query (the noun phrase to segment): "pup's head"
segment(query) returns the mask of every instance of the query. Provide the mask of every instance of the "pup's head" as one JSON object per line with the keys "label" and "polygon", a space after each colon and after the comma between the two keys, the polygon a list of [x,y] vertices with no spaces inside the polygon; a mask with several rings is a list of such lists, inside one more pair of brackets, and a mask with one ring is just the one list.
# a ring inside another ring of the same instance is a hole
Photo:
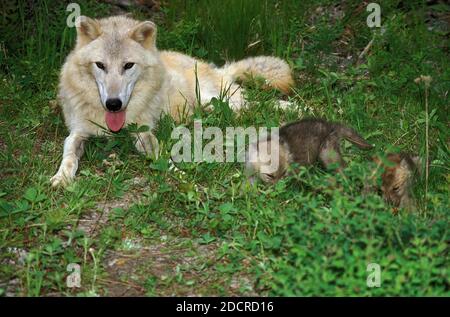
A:
{"label": "pup's head", "polygon": [[388,154],[387,156],[388,164],[384,164],[378,157],[374,157],[374,160],[378,165],[383,166],[384,170],[382,177],[382,184],[381,189],[384,199],[395,207],[399,207],[410,208],[414,205],[413,200],[411,197],[411,188],[415,172],[420,171],[421,163],[421,159],[417,156],[412,156],[405,154]]}
{"label": "pup's head", "polygon": [[98,20],[82,16],[77,21],[77,40],[76,53],[78,58],[77,62],[92,76],[98,87],[100,101],[105,110],[105,121],[110,130],[117,131],[121,129],[125,122],[126,110],[132,98],[135,87],[139,80],[144,77],[152,78],[158,63],[158,57],[156,49],[156,25],[150,21],[140,22],[121,16]]}
{"label": "pup's head", "polygon": [[246,157],[245,173],[249,177],[251,184],[255,181],[257,177],[267,183],[276,183],[281,178],[282,178],[286,171],[289,163],[289,153],[285,146],[277,140],[271,139],[257,142],[250,144]]}

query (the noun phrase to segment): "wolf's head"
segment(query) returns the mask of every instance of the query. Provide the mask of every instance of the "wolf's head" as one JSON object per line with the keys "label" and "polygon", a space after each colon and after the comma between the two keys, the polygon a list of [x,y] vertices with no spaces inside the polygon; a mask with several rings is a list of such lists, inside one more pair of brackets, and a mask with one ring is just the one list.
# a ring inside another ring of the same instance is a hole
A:
{"label": "wolf's head", "polygon": [[386,166],[377,156],[373,160],[379,165],[383,165],[384,171],[382,175],[382,183],[381,190],[386,201],[390,203],[395,207],[399,207],[412,208],[414,204],[411,194],[411,190],[414,174],[417,170],[420,174],[422,162],[419,156],[412,156],[404,153],[398,154],[389,153],[386,158],[388,163]]}
{"label": "wolf's head", "polygon": [[156,25],[150,21],[140,22],[121,16],[98,20],[81,16],[77,22],[77,41],[76,50],[79,64],[96,82],[98,89],[100,101],[105,110],[105,121],[109,129],[115,132],[120,130],[125,123],[126,111],[132,97],[136,85],[141,79],[146,77],[154,80],[157,76],[152,74],[158,73],[157,68],[159,61],[155,42],[156,38]]}
{"label": "wolf's head", "polygon": [[275,183],[283,177],[287,169],[289,162],[289,152],[283,143],[279,141],[279,137],[278,134],[272,134],[271,138],[264,137],[256,142],[249,145],[249,148],[246,154],[245,173],[248,176],[251,183],[255,182],[257,177],[266,183]]}

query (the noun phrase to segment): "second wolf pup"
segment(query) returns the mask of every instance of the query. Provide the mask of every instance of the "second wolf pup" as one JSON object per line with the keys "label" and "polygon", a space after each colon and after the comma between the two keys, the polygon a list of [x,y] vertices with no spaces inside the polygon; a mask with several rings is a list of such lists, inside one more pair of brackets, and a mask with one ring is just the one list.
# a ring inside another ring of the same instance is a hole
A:
{"label": "second wolf pup", "polygon": [[396,208],[404,208],[410,210],[415,209],[415,202],[412,196],[412,188],[414,176],[417,171],[420,175],[422,162],[419,156],[415,156],[405,153],[389,153],[386,157],[387,164],[383,163],[381,159],[377,157],[373,158],[374,162],[379,166],[383,167],[384,170],[381,176],[382,182],[381,187],[381,191],[385,200]]}
{"label": "second wolf pup", "polygon": [[[256,175],[265,182],[277,182],[285,173],[289,164],[293,163],[297,163],[301,165],[310,165],[318,161],[327,168],[336,163],[339,171],[346,165],[341,155],[340,144],[342,139],[346,139],[359,147],[363,149],[370,149],[374,146],[370,144],[352,129],[342,124],[329,122],[321,119],[310,119],[302,120],[288,124],[280,128],[278,137],[278,141],[271,138],[251,144],[247,153],[246,160],[246,173],[251,176],[251,182]],[[267,165],[270,164],[269,157],[278,145],[278,167],[275,171],[267,172]]]}

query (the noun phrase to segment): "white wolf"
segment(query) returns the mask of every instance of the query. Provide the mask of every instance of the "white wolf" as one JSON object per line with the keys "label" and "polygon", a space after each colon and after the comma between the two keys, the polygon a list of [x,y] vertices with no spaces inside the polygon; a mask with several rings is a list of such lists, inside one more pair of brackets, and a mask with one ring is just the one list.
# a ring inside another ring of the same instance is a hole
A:
{"label": "white wolf", "polygon": [[[58,98],[63,110],[65,121],[70,133],[65,141],[62,161],[58,171],[51,179],[52,186],[66,185],[74,179],[83,150],[84,141],[90,136],[104,134],[107,129],[116,132],[130,123],[149,126],[150,131],[136,135],[136,146],[139,151],[149,154],[156,150],[158,142],[151,132],[162,113],[169,113],[176,121],[181,118],[182,113],[190,112],[197,103],[205,104],[219,95],[224,87],[229,87],[229,104],[235,110],[241,109],[244,102],[240,88],[234,81],[245,79],[247,74],[264,77],[267,85],[288,93],[293,82],[290,68],[287,63],[277,58],[261,56],[227,64],[221,68],[179,53],[168,51],[158,51],[156,44],[156,25],[149,21],[141,22],[122,16],[117,16],[98,20],[80,16],[77,25],[77,39],[75,48],[68,56],[61,70]],[[196,88],[200,91],[201,100],[197,100]]]}

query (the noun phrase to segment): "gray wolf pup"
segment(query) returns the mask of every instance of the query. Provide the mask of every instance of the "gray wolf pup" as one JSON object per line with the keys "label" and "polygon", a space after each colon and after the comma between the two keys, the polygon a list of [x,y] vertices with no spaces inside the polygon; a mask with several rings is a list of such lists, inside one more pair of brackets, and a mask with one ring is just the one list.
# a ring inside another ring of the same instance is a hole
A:
{"label": "gray wolf pup", "polygon": [[[341,155],[340,144],[343,138],[363,149],[371,149],[373,146],[368,143],[352,129],[341,124],[328,122],[320,119],[304,119],[302,120],[288,124],[280,128],[277,142],[271,139],[259,141],[250,145],[246,157],[246,174],[250,175],[250,179],[253,183],[255,174],[265,182],[276,183],[285,173],[289,164],[294,163],[301,165],[310,165],[318,161],[326,168],[331,167],[335,163],[339,171],[346,165]],[[278,168],[273,172],[264,172],[263,168],[267,166],[269,160],[274,149],[278,149]],[[262,146],[264,151],[259,151]]]}
{"label": "gray wolf pup", "polygon": [[395,213],[398,208],[404,208],[408,210],[411,210],[415,209],[415,202],[412,196],[412,187],[415,174],[421,172],[422,161],[420,157],[404,153],[390,153],[386,155],[386,160],[384,163],[379,157],[373,157],[374,162],[379,166],[383,168],[381,189],[382,194],[386,202],[390,203],[394,208]]}

